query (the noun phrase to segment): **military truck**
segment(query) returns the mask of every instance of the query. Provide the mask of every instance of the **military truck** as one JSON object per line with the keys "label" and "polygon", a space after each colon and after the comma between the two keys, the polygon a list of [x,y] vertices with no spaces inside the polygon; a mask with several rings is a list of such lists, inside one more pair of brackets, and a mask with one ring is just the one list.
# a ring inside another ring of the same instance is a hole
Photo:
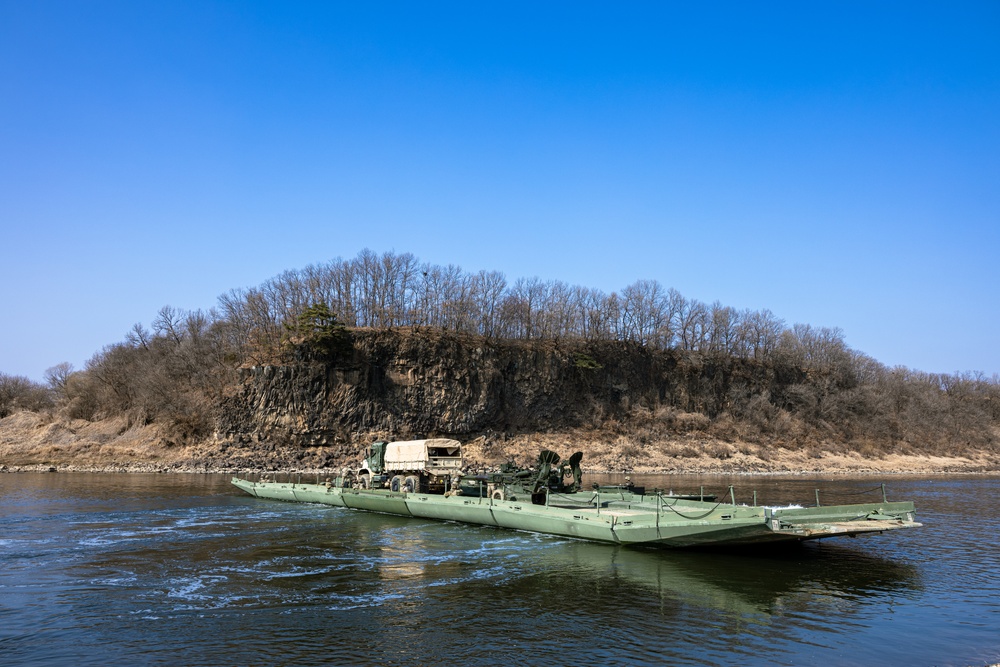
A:
{"label": "military truck", "polygon": [[362,462],[356,477],[358,486],[366,489],[387,488],[393,491],[443,493],[451,489],[453,478],[457,479],[464,463],[461,444],[458,440],[436,438],[432,439],[393,442],[381,441],[373,443],[364,450]]}

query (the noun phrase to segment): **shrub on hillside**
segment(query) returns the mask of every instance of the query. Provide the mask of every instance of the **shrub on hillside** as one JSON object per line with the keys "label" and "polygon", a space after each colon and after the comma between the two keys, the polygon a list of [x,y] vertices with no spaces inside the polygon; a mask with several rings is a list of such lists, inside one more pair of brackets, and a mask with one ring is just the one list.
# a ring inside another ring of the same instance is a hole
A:
{"label": "shrub on hillside", "polygon": [[0,419],[20,410],[39,411],[52,408],[54,404],[52,393],[48,388],[25,377],[8,375],[0,372]]}

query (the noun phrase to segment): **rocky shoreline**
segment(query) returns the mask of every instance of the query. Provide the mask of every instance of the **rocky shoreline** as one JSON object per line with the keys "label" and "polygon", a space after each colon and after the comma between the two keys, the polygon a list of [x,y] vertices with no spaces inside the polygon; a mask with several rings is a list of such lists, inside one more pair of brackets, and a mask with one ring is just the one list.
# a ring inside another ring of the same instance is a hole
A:
{"label": "rocky shoreline", "polygon": [[[879,477],[986,476],[1000,476],[1000,469],[970,469],[959,464],[935,470],[831,469],[738,470],[726,470],[715,468],[656,469],[644,468],[635,470],[619,471],[584,469],[585,475],[613,475],[620,474],[654,476],[658,475],[760,477]],[[110,464],[106,466],[76,465],[70,463],[56,466],[36,465],[12,466],[0,465],[0,474],[56,473],[75,474],[211,474],[241,475],[270,473],[289,474],[302,474],[303,480],[312,475],[330,475],[331,469],[255,469],[220,467],[178,466],[165,467],[152,464]]]}
{"label": "rocky shoreline", "polygon": [[[876,452],[865,454],[835,446],[806,450],[687,437],[643,441],[620,434],[575,430],[513,435],[484,435],[464,442],[466,458],[472,468],[488,468],[510,460],[525,466],[532,465],[540,449],[550,449],[566,457],[575,450],[584,452],[583,469],[587,474],[678,475],[752,475],[759,476],[1000,474],[1000,452],[973,450],[946,456]],[[327,474],[354,463],[363,443],[393,436],[381,433],[359,434],[357,443],[309,447],[264,441],[237,444],[220,439],[184,444],[172,442],[154,425],[135,427],[116,419],[100,422],[62,421],[41,414],[22,412],[0,420],[0,472],[202,473],[217,474],[272,472],[311,474]]]}

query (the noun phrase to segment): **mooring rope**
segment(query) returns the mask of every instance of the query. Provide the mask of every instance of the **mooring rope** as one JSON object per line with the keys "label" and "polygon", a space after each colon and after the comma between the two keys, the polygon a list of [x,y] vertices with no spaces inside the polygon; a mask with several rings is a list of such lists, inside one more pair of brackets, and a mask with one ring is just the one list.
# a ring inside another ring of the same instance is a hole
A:
{"label": "mooring rope", "polygon": [[677,515],[687,520],[700,520],[710,515],[718,509],[724,502],[720,501],[710,510],[701,515],[693,517],[684,514],[675,509],[676,499],[673,504],[666,503],[662,495],[658,495],[658,504],[661,504],[669,508]]}
{"label": "mooring rope", "polygon": [[881,485],[865,490],[852,492],[846,491],[837,491],[823,490],[823,495],[844,496],[854,496],[867,494],[882,490],[883,486]]}

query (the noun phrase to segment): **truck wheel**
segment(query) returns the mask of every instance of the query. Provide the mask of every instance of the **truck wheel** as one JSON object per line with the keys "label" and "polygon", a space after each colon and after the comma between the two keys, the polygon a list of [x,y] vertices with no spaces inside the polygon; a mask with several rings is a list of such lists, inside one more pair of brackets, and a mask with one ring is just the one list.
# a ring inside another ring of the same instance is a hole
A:
{"label": "truck wheel", "polygon": [[371,473],[366,473],[361,475],[360,476],[360,485],[362,489],[371,489]]}
{"label": "truck wheel", "polygon": [[390,482],[390,490],[393,492],[400,492],[403,487],[403,477],[399,475],[395,475]]}
{"label": "truck wheel", "polygon": [[415,492],[419,490],[419,478],[415,476],[407,476],[403,482],[403,488],[407,493],[411,493]]}

